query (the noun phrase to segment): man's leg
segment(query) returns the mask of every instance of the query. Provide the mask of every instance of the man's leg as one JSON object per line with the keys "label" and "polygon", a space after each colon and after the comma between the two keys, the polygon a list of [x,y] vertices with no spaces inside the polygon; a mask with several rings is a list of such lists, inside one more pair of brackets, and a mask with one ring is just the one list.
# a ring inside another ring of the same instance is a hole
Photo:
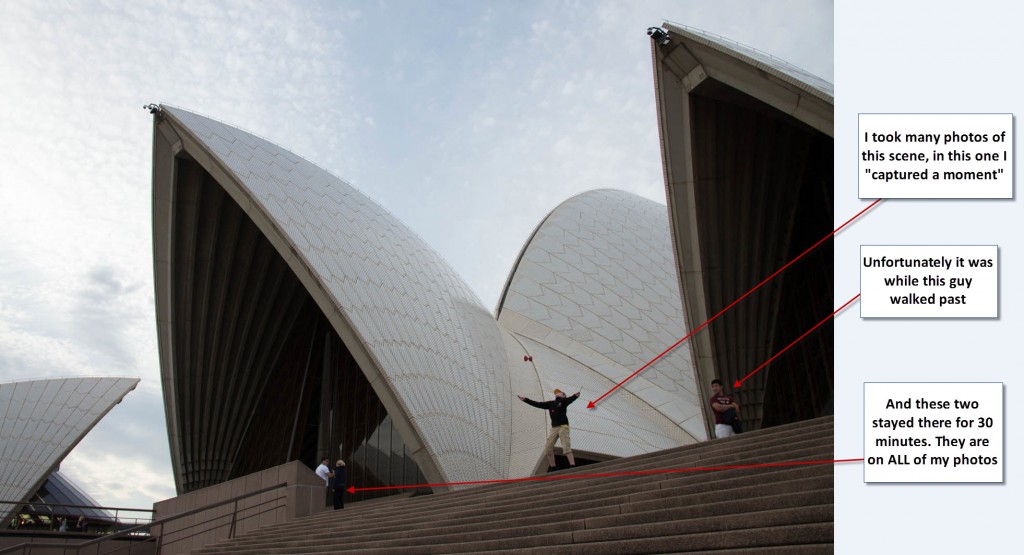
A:
{"label": "man's leg", "polygon": [[556,460],[553,452],[554,442],[558,439],[560,427],[552,427],[545,444],[544,450],[548,460],[550,469],[556,467]]}
{"label": "man's leg", "polygon": [[571,450],[570,429],[568,426],[563,426],[559,428],[559,437],[563,450],[563,451],[569,462],[570,466],[576,466],[574,456]]}

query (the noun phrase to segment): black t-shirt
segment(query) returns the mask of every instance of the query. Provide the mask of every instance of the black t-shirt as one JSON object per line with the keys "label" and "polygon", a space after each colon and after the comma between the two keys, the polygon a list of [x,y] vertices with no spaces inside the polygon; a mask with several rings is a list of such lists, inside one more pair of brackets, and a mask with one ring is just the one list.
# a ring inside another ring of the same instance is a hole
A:
{"label": "black t-shirt", "polygon": [[562,398],[557,397],[551,401],[541,402],[533,401],[527,398],[523,401],[537,408],[548,409],[552,427],[556,427],[564,425],[568,425],[567,412],[567,407],[579,397],[579,393]]}

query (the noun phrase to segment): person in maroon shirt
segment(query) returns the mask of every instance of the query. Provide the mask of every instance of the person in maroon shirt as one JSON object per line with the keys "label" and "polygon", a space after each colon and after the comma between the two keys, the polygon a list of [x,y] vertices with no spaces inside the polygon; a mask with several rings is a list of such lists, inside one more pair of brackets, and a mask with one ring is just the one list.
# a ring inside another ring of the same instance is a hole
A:
{"label": "person in maroon shirt", "polygon": [[715,434],[717,438],[722,438],[732,436],[736,433],[732,424],[733,421],[738,419],[739,406],[730,395],[725,394],[720,380],[714,379],[711,383],[713,393],[709,401],[714,412],[715,420]]}

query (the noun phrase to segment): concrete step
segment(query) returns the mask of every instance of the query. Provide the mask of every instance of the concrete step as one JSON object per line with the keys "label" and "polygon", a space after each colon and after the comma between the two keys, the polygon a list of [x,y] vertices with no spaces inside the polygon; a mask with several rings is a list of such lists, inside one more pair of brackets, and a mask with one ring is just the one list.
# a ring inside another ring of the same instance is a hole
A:
{"label": "concrete step", "polygon": [[[832,432],[831,419],[826,423],[817,423],[813,426],[794,429],[789,425],[786,433],[775,431],[782,427],[756,431],[738,436],[675,448],[657,453],[607,461],[572,470],[563,470],[550,475],[558,475],[640,469],[639,465],[658,467],[665,461],[690,461],[695,462],[715,458],[724,461],[728,460],[727,453],[749,454],[756,449],[763,457],[771,454],[770,447],[793,441],[793,436],[809,439],[813,437],[826,438],[831,442]],[[507,488],[508,484],[492,484],[467,489],[462,491],[471,491],[480,494],[499,488]],[[694,452],[691,458],[680,458],[681,454]],[[428,496],[419,496],[412,501],[424,499]],[[380,505],[376,509],[385,511],[384,506]]]}
{"label": "concrete step", "polygon": [[[734,530],[719,532],[688,534],[592,543],[573,543],[574,531],[542,535],[458,543],[449,543],[404,547],[362,548],[355,552],[366,555],[431,555],[439,553],[526,553],[538,555],[608,555],[686,553],[715,550],[734,554],[737,550],[776,545],[780,547],[807,544],[825,544],[833,542],[833,525],[829,522]],[[322,550],[301,552],[308,554],[352,553],[352,551],[325,546]]]}
{"label": "concrete step", "polygon": [[[755,513],[726,515],[644,525],[623,524],[617,527],[589,530],[581,520],[535,525],[523,528],[473,532],[451,533],[437,537],[433,543],[447,545],[456,544],[472,549],[493,542],[513,541],[526,536],[549,536],[571,532],[574,543],[604,542],[674,536],[799,524],[832,522],[832,505],[817,506],[765,511]],[[360,552],[389,549],[396,550],[421,547],[426,543],[423,538],[414,537],[397,539],[391,538],[385,540],[351,541],[343,536],[335,535],[332,548]],[[261,547],[250,551],[272,554],[300,554],[326,545],[322,540],[318,542],[307,541],[286,545]]]}
{"label": "concrete step", "polygon": [[[283,525],[268,527],[230,541],[208,546],[194,553],[395,553],[587,553],[705,553],[798,554],[832,552],[833,464],[813,464],[752,467],[759,464],[792,461],[807,463],[833,459],[833,419],[827,418],[768,429],[637,457],[626,458],[540,476],[538,481],[488,485],[459,491],[348,505],[344,511],[322,513]],[[735,467],[717,470],[689,470],[710,467]]]}
{"label": "concrete step", "polygon": [[[307,531],[298,539],[287,540],[296,537],[294,533],[243,538],[228,545],[211,548],[211,552],[223,553],[243,549],[262,551],[274,547],[309,547],[328,540],[355,548],[355,543],[384,534],[393,539],[423,542],[434,536],[466,534],[481,534],[488,536],[504,533],[511,537],[521,530],[550,525],[563,526],[565,522],[579,521],[573,529],[591,528],[595,522],[607,527],[657,522],[642,511],[636,511],[621,497],[593,497],[574,503],[560,503],[558,513],[550,515],[550,505],[537,509],[497,509],[472,516],[455,517],[450,514],[426,515],[411,524],[407,522],[384,524],[374,528],[362,528],[347,521],[339,513],[337,522],[314,531]],[[678,520],[720,514],[766,511],[775,508],[785,508],[785,501],[778,498],[784,494],[773,493],[759,498],[760,502],[741,497],[727,503],[711,503],[711,507],[701,515],[677,511],[670,515],[662,510],[654,514]],[[710,493],[727,497],[741,486],[740,493],[749,495],[749,488],[756,486],[763,477],[753,476],[718,482],[681,486],[695,493]],[[799,468],[786,470],[775,475],[775,483],[778,488],[791,479],[803,479],[818,468]],[[830,489],[828,494],[819,494],[817,504],[832,503]],[[591,508],[602,503],[618,508],[617,512]],[[685,490],[678,489],[667,493],[686,501]],[[826,480],[820,480],[817,485],[830,484],[831,476]],[[588,517],[607,517],[588,521]],[[802,488],[808,482],[800,482]],[[646,498],[641,500],[648,505]]]}
{"label": "concrete step", "polygon": [[[461,553],[505,553],[521,555],[630,555],[684,553],[714,553],[718,555],[752,552],[755,548],[775,548],[774,553],[832,553],[833,533],[832,523],[816,523],[802,525],[675,536],[667,536],[637,540],[621,540],[608,542],[553,545],[524,548],[488,549]],[[395,551],[396,555],[411,555],[415,551]],[[805,544],[809,550],[800,550]],[[367,555],[378,552],[368,550]],[[823,552],[821,546],[829,546]]]}
{"label": "concrete step", "polygon": [[[374,510],[348,514],[349,520],[357,520],[365,525],[376,519],[390,520],[396,516],[396,512],[412,514],[429,511],[434,512],[450,507],[471,510],[480,506],[487,507],[521,499],[524,491],[529,491],[530,498],[541,504],[549,497],[563,498],[565,488],[572,488],[573,492],[584,493],[593,490],[604,492],[631,484],[640,484],[670,483],[674,480],[708,480],[708,472],[681,472],[652,475],[578,479],[562,478],[554,475],[546,476],[550,481],[509,484],[505,487],[484,492],[474,491],[459,492],[458,497],[449,493],[404,500],[399,506],[378,504]],[[798,446],[811,445],[804,449],[782,453],[776,452],[776,460],[783,459],[810,461],[831,458],[831,439],[811,439],[797,442]],[[743,458],[735,458],[727,461],[734,465],[757,464],[764,461],[765,451],[755,450],[744,454]],[[721,478],[744,474],[756,474],[770,469],[751,468],[715,471]],[[310,529],[315,529],[319,519],[331,519],[329,512],[306,520]],[[638,463],[635,472],[653,471],[652,464]],[[692,468],[686,461],[680,461],[680,468]],[[709,459],[703,462],[717,464],[722,461]],[[590,466],[577,473],[589,473]],[[569,486],[563,482],[573,482]]]}
{"label": "concrete step", "polygon": [[[451,507],[423,512],[411,511],[405,507],[396,507],[392,520],[376,514],[373,519],[350,518],[347,512],[330,514],[333,518],[329,529],[335,533],[343,531],[347,534],[362,535],[375,533],[383,528],[391,533],[428,527],[437,529],[442,525],[471,525],[490,522],[494,518],[500,516],[506,521],[545,512],[553,504],[576,510],[585,510],[610,501],[621,505],[659,499],[667,495],[680,496],[712,492],[720,492],[742,487],[758,487],[770,478],[774,490],[783,489],[788,481],[816,477],[830,488],[833,473],[830,465],[807,465],[802,466],[761,469],[739,469],[716,472],[713,478],[694,474],[659,476],[656,483],[615,483],[602,485],[582,491],[561,492],[538,499],[527,492],[499,502],[479,498],[473,505]],[[241,542],[258,542],[284,534],[304,534],[307,538],[325,535],[326,521],[321,518],[314,521],[305,518],[293,527],[274,527],[246,536]],[[801,488],[807,482],[797,482],[794,487]],[[343,517],[343,524],[339,527],[336,520]]]}

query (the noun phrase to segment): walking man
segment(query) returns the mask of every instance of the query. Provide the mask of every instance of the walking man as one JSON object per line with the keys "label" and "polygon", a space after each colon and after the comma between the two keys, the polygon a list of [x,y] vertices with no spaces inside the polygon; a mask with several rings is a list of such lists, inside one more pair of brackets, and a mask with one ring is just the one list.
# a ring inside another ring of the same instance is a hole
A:
{"label": "walking man", "polygon": [[552,427],[545,445],[545,451],[549,464],[549,471],[556,470],[556,461],[553,448],[557,439],[561,442],[563,453],[568,459],[570,466],[575,466],[575,459],[571,450],[570,431],[567,415],[567,406],[580,397],[580,391],[568,397],[559,389],[554,389],[555,399],[551,401],[540,402],[534,401],[522,396],[518,396],[521,401],[535,407],[548,410]]}

